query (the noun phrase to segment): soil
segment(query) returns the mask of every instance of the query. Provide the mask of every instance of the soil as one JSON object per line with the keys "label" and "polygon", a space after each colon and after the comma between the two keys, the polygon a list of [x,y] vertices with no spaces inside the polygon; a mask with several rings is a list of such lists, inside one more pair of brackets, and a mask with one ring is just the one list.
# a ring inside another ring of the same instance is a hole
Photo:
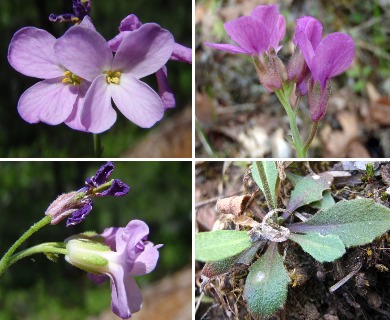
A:
{"label": "soil", "polygon": [[[287,300],[283,308],[274,315],[271,319],[285,319],[289,320],[308,319],[338,320],[347,319],[390,319],[390,233],[388,232],[367,245],[349,248],[344,256],[332,263],[319,263],[290,240],[279,244],[279,253],[284,256],[284,262],[291,279]],[[218,213],[215,208],[216,199],[238,194],[247,194],[252,195],[255,190],[248,177],[247,171],[249,163],[199,162],[196,166],[196,223],[197,231],[207,231],[217,224],[221,228],[236,228],[227,215]],[[330,171],[334,176],[331,192],[336,202],[344,199],[348,200],[361,197],[373,199],[385,206],[389,207],[389,195],[385,192],[390,183],[390,163],[375,163],[375,176],[366,175],[363,162],[323,162],[302,162],[290,164],[286,171],[293,171],[301,175],[306,175],[312,170],[317,173]],[[208,283],[202,285],[204,293],[200,294],[201,274],[204,263],[196,262],[195,291],[199,305],[196,311],[196,319],[254,319],[247,310],[242,294],[248,269],[246,265],[237,265],[225,274],[212,277]],[[282,185],[280,202],[286,204],[291,190],[291,184],[285,180]],[[260,215],[268,211],[264,199],[259,193],[255,200]],[[351,278],[333,292],[328,290],[350,273]],[[311,212],[310,208],[303,207],[300,212]],[[248,185],[249,180],[248,192],[244,192],[244,184]],[[248,209],[241,214],[246,215],[250,209]],[[260,220],[255,212],[255,220]],[[260,249],[257,254],[262,254]],[[349,176],[339,177],[345,174]]]}

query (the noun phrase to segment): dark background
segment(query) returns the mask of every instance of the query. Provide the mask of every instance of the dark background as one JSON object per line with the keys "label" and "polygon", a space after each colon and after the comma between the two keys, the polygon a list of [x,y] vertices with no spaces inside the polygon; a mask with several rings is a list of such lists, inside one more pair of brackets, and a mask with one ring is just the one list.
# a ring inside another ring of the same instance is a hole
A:
{"label": "dark background", "polygon": [[[44,242],[63,241],[71,235],[90,230],[100,233],[106,228],[112,226],[126,226],[131,219],[141,219],[149,225],[150,231],[149,240],[156,244],[160,243],[165,244],[160,250],[160,258],[156,269],[148,275],[135,278],[141,287],[169,275],[191,264],[191,162],[115,162],[115,169],[111,177],[119,179],[131,186],[129,193],[123,197],[107,197],[95,199],[93,209],[86,219],[79,225],[67,228],[64,221],[54,226],[46,226],[28,239],[19,250]],[[82,319],[99,314],[102,310],[109,309],[111,296],[109,281],[99,287],[88,280],[86,272],[69,265],[61,255],[57,263],[53,263],[40,254],[19,261],[8,269],[0,278],[0,319]],[[0,256],[34,223],[41,219],[50,203],[60,194],[80,189],[84,184],[85,178],[93,176],[97,169],[105,162],[0,162]]]}
{"label": "dark background", "polygon": [[[10,66],[6,57],[9,43],[14,33],[21,28],[27,26],[32,26],[45,29],[57,37],[61,36],[72,24],[51,23],[47,17],[52,13],[72,13],[72,0],[1,0],[0,5],[0,32],[2,40],[0,44],[0,105],[1,109],[0,124],[0,157],[88,157],[93,156],[93,141],[92,134],[79,132],[69,128],[65,125],[51,126],[41,123],[31,125],[23,120],[17,112],[17,103],[20,95],[39,80],[19,74]],[[118,27],[121,20],[133,12],[143,23],[154,22],[159,24],[173,34],[176,42],[191,47],[191,1],[173,0],[169,1],[153,0],[142,1],[136,0],[91,0],[92,8],[91,17],[97,30],[108,41],[118,34]],[[130,149],[143,137],[150,131],[142,129],[133,124],[118,112],[118,120],[110,130],[101,134],[104,147],[104,156],[118,156]],[[184,63],[170,61],[167,65],[168,69],[168,78],[176,98],[177,105],[175,109],[167,111],[160,123],[166,121],[191,102],[191,66]],[[155,77],[150,76],[142,80],[149,83],[153,88],[157,89]]]}

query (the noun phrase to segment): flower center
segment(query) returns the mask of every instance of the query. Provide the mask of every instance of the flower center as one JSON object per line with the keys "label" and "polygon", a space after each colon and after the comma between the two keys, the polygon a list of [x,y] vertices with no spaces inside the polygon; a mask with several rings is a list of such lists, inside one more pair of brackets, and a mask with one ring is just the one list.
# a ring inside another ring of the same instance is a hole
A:
{"label": "flower center", "polygon": [[120,84],[121,71],[113,71],[109,70],[111,71],[107,71],[103,72],[106,74],[106,82],[109,84]]}
{"label": "flower center", "polygon": [[62,81],[63,84],[69,84],[76,85],[80,85],[82,78],[81,78],[75,74],[74,74],[69,71],[65,71],[64,73],[64,77]]}

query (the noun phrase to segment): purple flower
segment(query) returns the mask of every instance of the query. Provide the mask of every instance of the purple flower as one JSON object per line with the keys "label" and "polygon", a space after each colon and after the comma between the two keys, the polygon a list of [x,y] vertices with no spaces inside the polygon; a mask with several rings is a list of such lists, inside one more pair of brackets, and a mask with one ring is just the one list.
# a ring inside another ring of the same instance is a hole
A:
{"label": "purple flower", "polygon": [[309,101],[311,116],[312,120],[316,122],[322,119],[325,114],[329,95],[330,85],[330,79],[342,73],[349,67],[353,60],[354,56],[354,43],[352,37],[346,34],[337,32],[328,35],[322,39],[322,27],[320,22],[312,17],[303,17],[297,20],[297,25],[295,37],[295,41],[299,47],[310,70],[312,76],[307,86],[304,81],[300,88],[302,93],[309,91]]}
{"label": "purple flower", "polygon": [[242,53],[248,55],[253,59],[260,81],[269,92],[282,88],[282,81],[287,79],[286,70],[281,60],[276,56],[281,47],[279,44],[285,33],[286,25],[284,17],[278,13],[278,9],[276,5],[257,6],[252,12],[250,16],[243,16],[224,24],[225,29],[228,34],[239,46],[227,44],[217,44],[206,42],[204,44],[210,47],[236,54]]}
{"label": "purple flower", "polygon": [[64,122],[73,129],[84,130],[79,125],[72,112],[82,107],[84,97],[90,84],[89,82],[65,68],[54,52],[54,46],[58,40],[46,31],[32,27],[25,27],[15,33],[11,41],[8,52],[8,60],[12,67],[21,73],[28,76],[44,79],[25,91],[20,98],[18,104],[18,112],[24,120],[30,123],[36,123],[41,121],[51,125],[57,125]]}
{"label": "purple flower", "polygon": [[127,118],[140,127],[149,128],[162,118],[164,111],[163,103],[157,94],[146,84],[139,79],[157,71],[165,64],[171,55],[174,44],[172,34],[155,24],[145,24],[135,31],[125,36],[114,57],[106,40],[97,32],[88,28],[76,26],[69,29],[55,44],[55,52],[65,67],[69,70],[92,83],[85,97],[83,108],[81,112],[81,122],[88,132],[99,133],[107,130],[115,123],[117,115],[111,104],[111,99],[113,99],[117,107]]}
{"label": "purple flower", "polygon": [[119,179],[108,180],[114,169],[114,165],[112,162],[108,162],[102,166],[93,177],[86,179],[84,187],[77,191],[60,195],[48,208],[44,214],[52,217],[51,224],[56,224],[65,218],[69,218],[67,220],[66,226],[75,225],[83,221],[92,209],[93,203],[92,198],[97,197],[109,196],[114,196],[118,197],[126,195],[129,191],[129,187]]}
{"label": "purple flower", "polygon": [[143,299],[139,288],[133,277],[147,274],[153,270],[156,266],[159,256],[158,250],[162,245],[155,245],[146,239],[149,233],[149,228],[143,221],[137,220],[133,220],[124,228],[107,228],[102,235],[108,248],[100,243],[91,241],[97,238],[92,236],[89,241],[87,235],[80,235],[80,237],[72,237],[67,242],[67,253],[65,257],[66,261],[76,266],[93,274],[89,277],[100,284],[104,278],[110,278],[111,282],[111,294],[112,298],[111,307],[112,311],[118,316],[124,319],[130,318],[132,314],[140,310]]}
{"label": "purple flower", "polygon": [[203,44],[216,49],[226,51],[235,54],[243,53],[253,57],[255,54],[259,56],[273,48],[276,52],[280,50],[279,44],[285,33],[286,25],[284,17],[278,13],[278,9],[276,5],[257,6],[252,12],[250,16],[243,16],[224,24],[224,27],[229,36],[238,44],[238,46],[227,44],[217,44],[206,42]]}
{"label": "purple flower", "polygon": [[[167,75],[167,69],[165,66],[156,72],[156,76],[158,85],[158,93],[161,98],[164,105],[165,110],[175,107],[175,99],[171,88],[168,82]],[[131,14],[121,21],[119,28],[120,33],[115,37],[108,42],[110,46],[112,51],[116,52],[120,44],[123,40],[125,36],[129,33],[138,29],[143,25],[136,15]],[[188,63],[192,64],[192,49],[186,47],[179,44],[175,43],[173,49],[172,56],[171,54],[170,60],[179,61]]]}

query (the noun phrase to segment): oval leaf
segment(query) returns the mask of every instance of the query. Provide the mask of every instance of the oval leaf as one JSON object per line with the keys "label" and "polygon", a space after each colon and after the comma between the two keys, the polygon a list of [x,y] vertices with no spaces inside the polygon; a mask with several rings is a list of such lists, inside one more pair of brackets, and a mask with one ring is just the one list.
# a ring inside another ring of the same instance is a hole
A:
{"label": "oval leaf", "polygon": [[240,253],[252,244],[250,237],[246,231],[222,230],[216,230],[216,231],[196,233],[195,238],[195,259],[201,261],[214,261],[224,259]]}
{"label": "oval leaf", "polygon": [[264,255],[259,258],[251,267],[245,283],[244,292],[244,298],[247,302],[249,311],[255,318],[262,317],[270,317],[280,308],[284,305],[287,297],[288,284],[290,279],[284,266],[282,257],[279,255],[276,243],[271,243]]}
{"label": "oval leaf", "polygon": [[381,205],[370,199],[354,199],[356,200],[338,202],[333,206],[314,215],[315,216],[303,223],[292,224],[288,226],[291,232],[308,233],[320,233],[323,235],[333,234],[338,236],[345,245],[347,247],[362,245],[369,243],[374,239],[390,229],[390,209]]}
{"label": "oval leaf", "polygon": [[318,233],[310,233],[305,235],[293,234],[290,235],[290,239],[297,243],[301,246],[303,250],[309,254],[314,258],[320,262],[328,262],[333,261],[341,257],[345,252],[345,247],[343,243],[338,236],[333,234],[324,236]]}

